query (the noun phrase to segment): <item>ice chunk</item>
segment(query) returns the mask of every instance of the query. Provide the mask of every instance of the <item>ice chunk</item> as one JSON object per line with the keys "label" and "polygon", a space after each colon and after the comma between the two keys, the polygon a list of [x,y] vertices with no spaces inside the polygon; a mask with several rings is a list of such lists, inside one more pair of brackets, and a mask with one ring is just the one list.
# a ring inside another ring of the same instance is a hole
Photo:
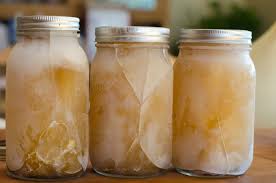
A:
{"label": "ice chunk", "polygon": [[141,114],[140,121],[141,125],[139,131],[140,139],[140,143],[143,150],[147,156],[152,162],[156,166],[160,168],[167,169],[170,167],[171,159],[171,154],[172,126],[171,121],[172,123],[172,71],[170,70],[159,83],[159,84],[141,107]]}
{"label": "ice chunk", "polygon": [[[149,52],[148,59],[147,58],[148,65],[147,69],[146,80],[144,85],[143,98],[143,102],[145,102],[146,101],[148,97],[150,97],[156,88],[157,87],[162,83],[164,78],[166,77],[169,72],[172,74],[172,66],[166,54],[167,54],[165,50],[163,49],[151,49],[147,52]],[[172,82],[172,78],[169,78],[171,79],[171,80],[167,82]],[[168,96],[171,97],[173,96]]]}
{"label": "ice chunk", "polygon": [[116,57],[117,61],[120,65],[122,68],[122,70],[129,83],[133,89],[135,93],[141,104],[143,100],[144,88],[147,77],[148,68],[149,62],[149,50],[146,48],[116,48]]}
{"label": "ice chunk", "polygon": [[[105,62],[94,62],[93,68],[92,66],[91,106],[90,116],[92,121],[90,126],[91,140],[91,160],[93,165],[97,168],[110,169],[117,170],[119,165],[127,163],[126,156],[128,150],[135,138],[136,134],[138,134],[138,127],[140,107],[139,101],[125,76],[121,67],[113,57],[113,60],[109,60],[109,66],[104,68],[104,70],[99,70]],[[96,88],[101,84],[101,89]],[[109,68],[111,64],[113,68]],[[104,82],[106,81],[113,81],[111,82]]]}

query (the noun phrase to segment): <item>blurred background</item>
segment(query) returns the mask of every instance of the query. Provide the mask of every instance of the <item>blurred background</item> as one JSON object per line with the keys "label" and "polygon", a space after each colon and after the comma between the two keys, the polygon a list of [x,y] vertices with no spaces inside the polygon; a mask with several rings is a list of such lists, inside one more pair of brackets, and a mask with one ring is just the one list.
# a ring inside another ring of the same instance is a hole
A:
{"label": "blurred background", "polygon": [[131,25],[154,26],[162,26],[171,28],[172,33],[171,40],[171,53],[176,56],[178,52],[176,42],[178,38],[178,32],[179,28],[222,28],[243,29],[252,30],[255,39],[260,35],[273,23],[276,16],[274,9],[276,2],[272,0],[225,0],[221,1],[217,0],[0,0],[0,50],[15,43],[16,39],[15,30],[15,17],[22,15],[54,15],[75,16],[81,18],[81,29],[82,43],[88,52],[89,57],[93,57],[95,50],[93,47],[94,33],[94,27],[102,25]]}
{"label": "blurred background", "polygon": [[[15,17],[23,15],[52,15],[75,16],[81,18],[81,44],[85,49],[91,61],[96,51],[94,44],[94,28],[98,26],[107,25],[118,25],[161,26],[171,28],[170,52],[173,56],[177,56],[178,52],[177,44],[179,28],[204,28],[245,29],[253,32],[253,55],[257,69],[257,78],[263,79],[257,83],[263,83],[262,87],[257,88],[257,117],[256,115],[257,126],[266,127],[276,126],[276,58],[274,62],[274,49],[276,49],[276,26],[273,26],[276,16],[276,0],[189,0],[0,0],[0,89],[1,87],[0,97],[3,99],[5,94],[4,90],[5,86],[5,63],[11,48],[16,43],[16,26]],[[4,100],[1,100],[0,105],[1,116],[4,116]],[[267,76],[270,71],[269,78],[258,76],[259,73]],[[257,46],[254,49],[255,41]],[[261,97],[267,97],[265,100]]]}

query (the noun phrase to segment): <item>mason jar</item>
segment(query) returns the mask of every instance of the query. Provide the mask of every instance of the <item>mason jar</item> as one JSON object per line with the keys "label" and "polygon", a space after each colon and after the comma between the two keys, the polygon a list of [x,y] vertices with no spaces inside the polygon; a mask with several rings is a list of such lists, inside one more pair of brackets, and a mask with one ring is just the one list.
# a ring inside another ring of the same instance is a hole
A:
{"label": "mason jar", "polygon": [[90,112],[90,156],[93,168],[97,173],[108,176],[123,177],[146,177],[158,175],[168,169],[171,164],[171,133],[172,111],[172,80],[173,74],[172,66],[168,54],[168,45],[169,29],[165,28],[143,27],[100,27],[96,28],[97,53],[91,65],[90,94],[91,111]]}
{"label": "mason jar", "polygon": [[28,179],[55,179],[81,176],[85,172],[88,162],[88,147],[89,143],[88,128],[89,98],[89,69],[87,57],[78,42],[79,33],[79,19],[72,17],[44,16],[25,16],[17,18],[17,33],[18,39],[16,44],[13,48],[7,62],[6,114],[7,126],[6,141],[7,139],[7,167],[9,175],[17,178]]}
{"label": "mason jar", "polygon": [[244,174],[251,164],[253,157],[254,115],[255,105],[255,83],[256,77],[254,65],[250,57],[251,36],[251,32],[242,30],[182,29],[181,33],[180,46],[180,52],[177,60],[174,66],[174,88],[173,111],[173,165],[179,173],[192,176],[213,177],[236,176]]}

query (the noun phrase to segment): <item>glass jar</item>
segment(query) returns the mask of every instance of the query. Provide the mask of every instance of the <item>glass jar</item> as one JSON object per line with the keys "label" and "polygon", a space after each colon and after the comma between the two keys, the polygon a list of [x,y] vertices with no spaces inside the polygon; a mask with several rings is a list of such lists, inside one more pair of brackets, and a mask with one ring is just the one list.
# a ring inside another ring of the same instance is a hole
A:
{"label": "glass jar", "polygon": [[97,173],[108,176],[123,177],[146,177],[158,175],[170,167],[171,161],[171,132],[172,110],[172,65],[169,59],[168,52],[168,43],[169,29],[164,28],[142,27],[100,27],[96,29],[97,52],[91,66],[90,95],[91,110],[90,113],[90,156],[93,168]]}
{"label": "glass jar", "polygon": [[239,30],[187,30],[183,29],[181,33],[180,48],[180,52],[177,60],[174,66],[173,134],[173,165],[179,173],[192,176],[213,177],[235,176],[244,174],[251,164],[253,157],[254,112],[255,108],[255,69],[249,54],[251,42],[251,32]]}
{"label": "glass jar", "polygon": [[7,166],[9,175],[17,178],[26,179],[52,179],[74,177],[81,176],[85,172],[88,162],[88,147],[89,143],[88,128],[89,96],[89,67],[86,55],[78,42],[79,19],[72,17],[42,16],[17,17],[17,30],[18,40],[11,53],[7,63],[6,113],[7,127],[6,139],[7,141]]}

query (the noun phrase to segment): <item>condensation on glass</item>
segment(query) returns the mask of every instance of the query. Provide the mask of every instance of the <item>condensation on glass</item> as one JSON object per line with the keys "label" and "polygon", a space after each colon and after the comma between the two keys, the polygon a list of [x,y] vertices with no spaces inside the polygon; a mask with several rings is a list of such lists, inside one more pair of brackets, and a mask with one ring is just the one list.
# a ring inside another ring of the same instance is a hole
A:
{"label": "condensation on glass", "polygon": [[85,172],[88,162],[88,147],[89,143],[88,130],[89,94],[89,68],[87,58],[84,52],[78,42],[79,19],[72,17],[42,16],[26,16],[17,18],[17,30],[18,40],[11,53],[7,63],[6,113],[7,127],[7,162],[8,174],[11,176],[24,179],[52,179],[74,177],[80,176]]}
{"label": "condensation on glass", "polygon": [[253,157],[254,112],[255,108],[255,69],[249,54],[251,42],[251,32],[239,30],[181,30],[180,53],[174,67],[173,133],[173,165],[180,173],[192,176],[209,176],[213,177],[234,176],[244,174],[251,164]]}
{"label": "condensation on glass", "polygon": [[171,164],[171,138],[172,104],[172,88],[173,80],[172,65],[169,59],[168,52],[168,43],[169,29],[164,28],[142,27],[98,27],[96,31],[97,52],[95,58],[92,62],[91,70],[90,91],[91,100],[90,123],[90,156],[94,170],[100,174],[109,176],[126,177],[145,177],[157,175],[168,169]]}

